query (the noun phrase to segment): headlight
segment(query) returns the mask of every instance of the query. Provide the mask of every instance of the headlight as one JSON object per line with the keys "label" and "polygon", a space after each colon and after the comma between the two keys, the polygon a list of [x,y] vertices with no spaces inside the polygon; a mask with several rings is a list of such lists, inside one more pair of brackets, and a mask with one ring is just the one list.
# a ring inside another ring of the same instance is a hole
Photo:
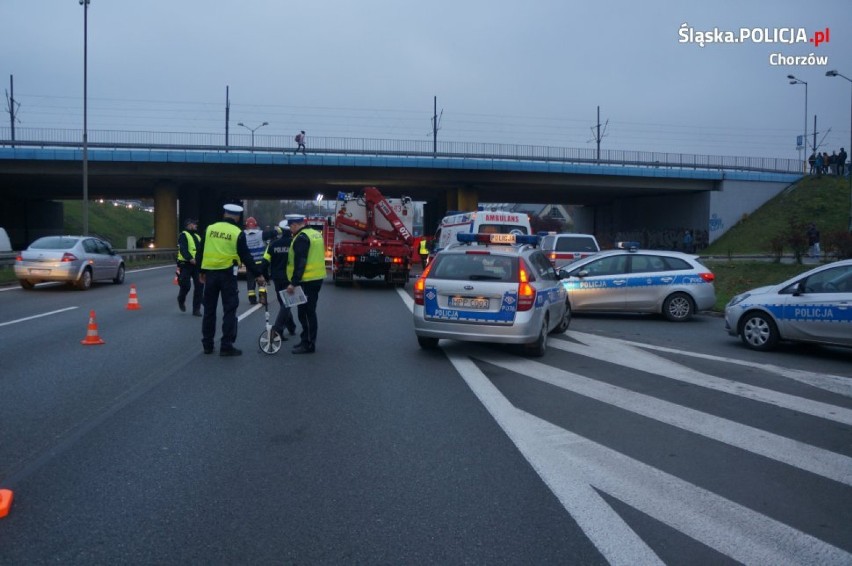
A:
{"label": "headlight", "polygon": [[750,297],[750,293],[745,293],[734,296],[728,303],[727,307],[732,307],[742,302],[746,299]]}

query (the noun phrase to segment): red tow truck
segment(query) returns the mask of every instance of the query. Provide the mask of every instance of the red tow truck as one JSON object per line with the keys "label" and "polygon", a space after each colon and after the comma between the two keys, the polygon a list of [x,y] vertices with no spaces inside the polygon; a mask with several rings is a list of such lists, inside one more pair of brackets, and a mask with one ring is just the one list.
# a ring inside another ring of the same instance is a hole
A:
{"label": "red tow truck", "polygon": [[412,233],[413,210],[410,198],[385,198],[376,187],[367,187],[357,196],[352,193],[339,193],[334,224],[334,247],[332,261],[332,277],[336,285],[347,282],[352,283],[355,277],[374,279],[381,276],[388,285],[404,286],[408,282],[414,239]]}

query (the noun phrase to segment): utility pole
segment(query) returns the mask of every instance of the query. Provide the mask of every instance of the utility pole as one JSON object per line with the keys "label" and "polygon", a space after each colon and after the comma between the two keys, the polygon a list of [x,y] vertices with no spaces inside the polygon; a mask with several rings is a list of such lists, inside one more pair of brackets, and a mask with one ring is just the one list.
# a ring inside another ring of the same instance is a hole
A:
{"label": "utility pole", "polygon": [[229,144],[229,111],[230,107],[229,94],[229,85],[226,85],[226,96],[225,119],[225,143],[226,151]]}
{"label": "utility pole", "polygon": [[603,124],[605,130],[601,133],[600,112],[600,106],[597,106],[597,117],[596,126],[591,129],[593,133],[597,148],[596,157],[597,162],[600,162],[600,146],[602,138],[606,135],[605,131],[608,124],[608,119],[605,124]]}
{"label": "utility pole", "polygon": [[437,99],[436,94],[433,98],[433,116],[432,120],[433,124],[433,158],[436,157],[437,151]]}
{"label": "utility pole", "polygon": [[[15,101],[14,96],[13,75],[10,75],[10,90],[7,97],[7,106],[10,117],[11,133],[11,141],[15,142],[15,123],[17,120],[17,110],[21,105]],[[10,146],[14,148],[14,143]]]}

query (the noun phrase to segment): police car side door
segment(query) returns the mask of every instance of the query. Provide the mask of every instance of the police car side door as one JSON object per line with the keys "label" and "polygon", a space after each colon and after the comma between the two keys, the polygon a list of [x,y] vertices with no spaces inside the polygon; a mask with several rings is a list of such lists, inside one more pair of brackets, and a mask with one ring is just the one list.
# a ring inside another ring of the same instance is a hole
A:
{"label": "police car side door", "polygon": [[627,280],[626,270],[628,257],[626,253],[622,253],[598,258],[578,266],[570,265],[568,271],[569,277],[563,280],[572,309],[578,311],[586,310],[617,311],[623,310],[625,301],[625,292]]}
{"label": "police car side door", "polygon": [[666,267],[665,263],[658,255],[636,253],[630,256],[630,273],[628,277],[625,292],[625,309],[632,310],[652,310],[660,303],[668,293],[668,289],[675,281],[675,274],[665,273]]}
{"label": "police car side door", "polygon": [[824,270],[814,274],[803,280],[797,286],[796,291],[789,295],[783,309],[783,321],[779,321],[780,330],[782,337],[796,340],[813,341],[826,341],[837,344],[852,345],[852,266],[847,265]]}

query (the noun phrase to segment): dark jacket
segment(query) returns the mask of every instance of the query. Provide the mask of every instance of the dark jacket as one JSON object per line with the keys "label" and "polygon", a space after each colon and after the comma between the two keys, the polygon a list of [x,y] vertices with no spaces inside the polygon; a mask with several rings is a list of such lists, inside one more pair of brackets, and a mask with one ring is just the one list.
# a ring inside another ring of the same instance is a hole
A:
{"label": "dark jacket", "polygon": [[292,236],[289,231],[285,231],[282,235],[270,242],[263,257],[262,269],[274,280],[283,280],[288,285],[286,269],[287,271],[288,254],[292,240]]}

